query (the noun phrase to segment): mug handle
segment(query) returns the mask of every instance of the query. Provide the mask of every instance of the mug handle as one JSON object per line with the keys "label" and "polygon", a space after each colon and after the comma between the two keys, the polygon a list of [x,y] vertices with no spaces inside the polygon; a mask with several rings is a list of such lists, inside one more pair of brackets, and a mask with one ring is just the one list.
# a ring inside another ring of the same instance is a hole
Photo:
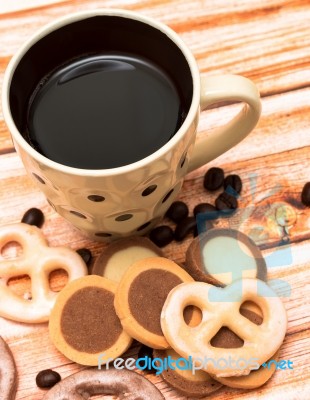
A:
{"label": "mug handle", "polygon": [[188,173],[211,161],[237,144],[247,136],[251,132],[258,122],[261,112],[261,107],[260,96],[257,88],[252,81],[242,76],[236,75],[218,75],[220,76],[201,77],[201,97],[200,101],[201,109],[205,110],[212,104],[224,101],[240,101],[246,103],[239,113],[228,123],[225,126],[217,128],[208,135],[202,138],[197,138],[189,164]]}

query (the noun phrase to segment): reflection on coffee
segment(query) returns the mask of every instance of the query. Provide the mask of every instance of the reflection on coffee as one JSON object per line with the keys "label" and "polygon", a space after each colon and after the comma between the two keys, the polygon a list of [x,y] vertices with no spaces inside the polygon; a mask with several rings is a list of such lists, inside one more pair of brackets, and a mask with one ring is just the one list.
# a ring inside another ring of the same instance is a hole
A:
{"label": "reflection on coffee", "polygon": [[68,65],[63,66],[54,71],[39,84],[32,97],[28,112],[28,136],[30,144],[48,158],[59,163],[73,167],[87,169],[102,169],[118,167],[135,162],[151,154],[165,144],[175,133],[182,123],[185,114],[178,88],[165,71],[152,62],[139,56],[125,53],[112,53],[101,55],[93,55],[74,60]]}

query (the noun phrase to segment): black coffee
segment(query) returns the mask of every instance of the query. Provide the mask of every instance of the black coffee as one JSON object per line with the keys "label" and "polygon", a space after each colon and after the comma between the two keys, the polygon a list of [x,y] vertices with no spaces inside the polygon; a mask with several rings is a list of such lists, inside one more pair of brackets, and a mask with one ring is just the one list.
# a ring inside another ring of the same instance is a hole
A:
{"label": "black coffee", "polygon": [[149,155],[164,145],[176,133],[184,118],[184,113],[177,87],[165,71],[146,59],[128,54],[109,54],[107,55],[93,55],[76,60],[54,72],[38,86],[32,98],[28,112],[28,134],[30,143],[41,153],[53,161],[70,166],[85,169],[102,169],[123,166],[139,160]]}

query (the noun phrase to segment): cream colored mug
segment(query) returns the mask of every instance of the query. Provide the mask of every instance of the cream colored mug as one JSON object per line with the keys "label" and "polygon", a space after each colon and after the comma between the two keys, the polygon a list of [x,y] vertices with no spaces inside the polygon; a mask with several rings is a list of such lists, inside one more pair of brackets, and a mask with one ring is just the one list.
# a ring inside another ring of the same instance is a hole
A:
{"label": "cream colored mug", "polygon": [[[258,90],[250,80],[238,75],[225,75],[201,77],[194,57],[175,32],[161,23],[142,15],[123,10],[104,9],[79,12],[59,19],[44,27],[22,46],[11,60],[5,73],[3,87],[3,114],[12,136],[15,147],[23,162],[26,170],[35,180],[51,205],[57,212],[81,231],[96,240],[108,240],[130,235],[142,235],[152,228],[163,216],[180,191],[186,173],[203,165],[228,150],[242,140],[255,126],[260,116],[261,106]],[[43,77],[56,67],[89,51],[104,52],[109,49],[141,54],[164,68],[175,79],[187,103],[186,116],[178,131],[160,148],[148,156],[130,164],[108,169],[82,169],[60,164],[45,157],[29,144],[24,136],[25,114],[34,89]],[[196,138],[197,128],[200,110],[220,101],[240,101],[246,104],[231,122],[202,138]]]}

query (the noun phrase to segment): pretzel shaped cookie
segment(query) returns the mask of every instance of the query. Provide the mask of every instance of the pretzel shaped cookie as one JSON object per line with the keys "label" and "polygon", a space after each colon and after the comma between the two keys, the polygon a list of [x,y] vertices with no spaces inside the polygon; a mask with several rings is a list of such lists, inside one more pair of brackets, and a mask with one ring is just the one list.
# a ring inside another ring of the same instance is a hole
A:
{"label": "pretzel shaped cookie", "polygon": [[[256,279],[243,279],[232,283],[224,288],[218,288],[207,283],[197,282],[180,284],[170,292],[163,307],[161,315],[161,327],[166,339],[173,349],[183,357],[191,357],[194,363],[202,363],[202,369],[217,377],[237,376],[250,374],[251,370],[247,363],[254,359],[260,365],[270,358],[278,349],[282,343],[286,332],[287,324],[287,318],[285,309],[281,301],[269,286],[263,282]],[[229,348],[225,349],[214,347],[209,343],[222,327],[227,327],[241,338],[245,342],[241,348]],[[256,325],[240,314],[240,306],[247,301],[252,301],[260,307],[263,315],[263,321],[261,325]],[[202,311],[202,318],[199,325],[192,327],[186,324],[183,317],[183,310],[190,305],[194,305]],[[239,368],[237,363],[242,359],[246,364]],[[258,285],[264,296],[257,296]]]}
{"label": "pretzel shaped cookie", "polygon": [[78,400],[89,399],[95,395],[102,394],[107,394],[116,396],[121,400],[164,400],[164,397],[156,386],[145,377],[133,371],[123,369],[119,370],[111,369],[102,371],[97,369],[93,369],[83,370],[65,378],[48,391],[42,400]]}
{"label": "pretzel shaped cookie", "polygon": [[[23,254],[13,259],[0,259],[0,316],[6,318],[20,322],[33,323],[39,323],[47,321],[58,294],[52,291],[49,286],[49,276],[52,271],[59,269],[64,269],[68,275],[68,282],[83,276],[87,274],[87,268],[84,262],[76,252],[66,247],[60,247],[50,248],[39,228],[22,223],[18,223],[0,227],[0,251],[8,242],[16,242],[21,245]],[[31,299],[27,300],[20,297],[11,290],[7,284],[9,279],[27,274],[31,279]]]}
{"label": "pretzel shaped cookie", "polygon": [[0,366],[0,395],[2,400],[14,400],[16,392],[17,384],[17,372],[15,363],[12,352],[7,344],[0,335],[0,361],[1,359]]}

